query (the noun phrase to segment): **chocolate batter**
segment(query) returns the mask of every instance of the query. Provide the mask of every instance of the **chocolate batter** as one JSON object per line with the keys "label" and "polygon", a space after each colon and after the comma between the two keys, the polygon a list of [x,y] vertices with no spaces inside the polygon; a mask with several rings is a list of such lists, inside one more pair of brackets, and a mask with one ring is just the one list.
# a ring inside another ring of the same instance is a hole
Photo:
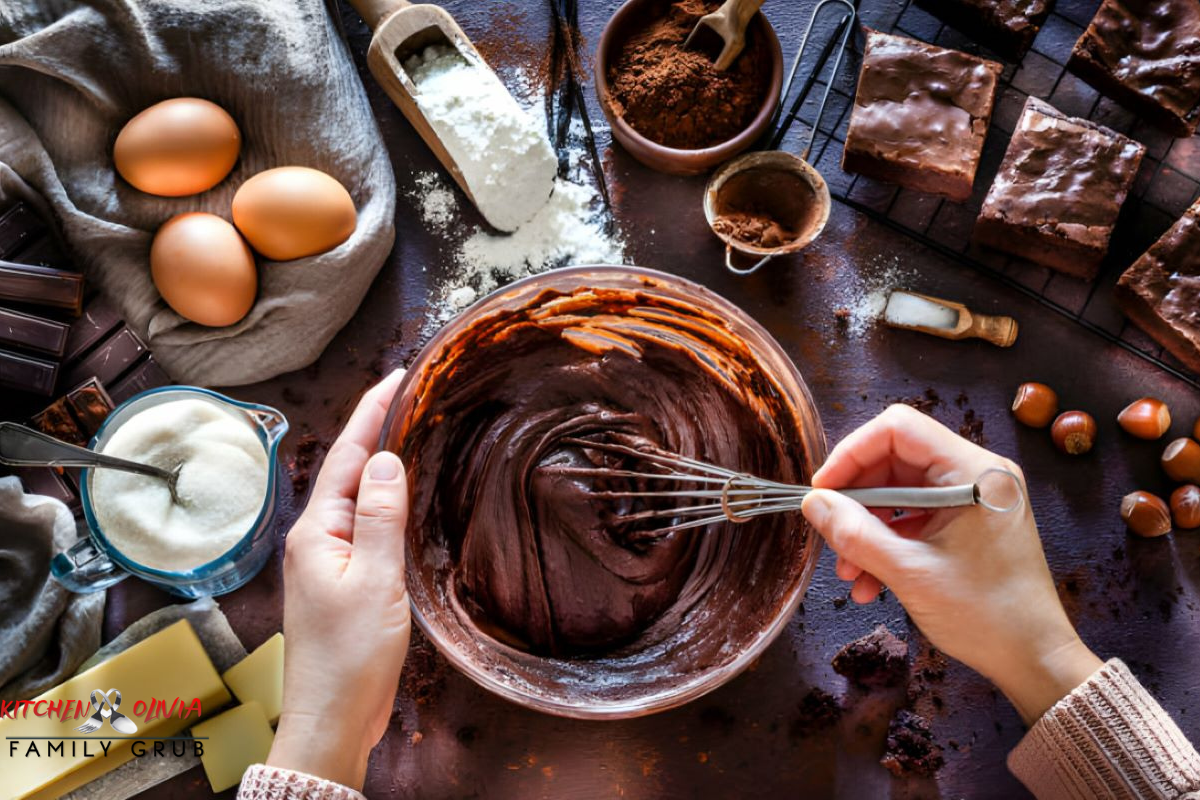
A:
{"label": "chocolate batter", "polygon": [[[638,649],[653,628],[666,640],[719,582],[722,592],[754,593],[745,576],[759,574],[764,586],[778,579],[771,561],[788,561],[792,549],[804,547],[797,519],[763,518],[738,526],[726,523],[663,535],[613,519],[645,507],[642,500],[613,500],[602,495],[630,480],[583,478],[564,468],[641,466],[564,440],[578,438],[652,446],[784,481],[803,481],[805,456],[794,414],[743,342],[731,336],[725,321],[689,304],[628,290],[581,289],[569,295],[548,289],[519,310],[484,316],[450,342],[423,377],[402,440],[413,488],[410,533],[419,540],[412,557],[438,572],[443,590],[478,627],[512,647],[551,656],[618,655]],[[759,545],[777,538],[787,541],[768,548]]]}

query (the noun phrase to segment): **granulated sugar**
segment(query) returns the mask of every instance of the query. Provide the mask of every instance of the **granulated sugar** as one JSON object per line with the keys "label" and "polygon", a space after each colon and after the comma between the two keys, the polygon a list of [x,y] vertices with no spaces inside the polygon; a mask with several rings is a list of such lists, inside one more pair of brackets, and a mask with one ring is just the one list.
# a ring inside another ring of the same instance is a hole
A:
{"label": "granulated sugar", "polygon": [[842,281],[836,301],[841,323],[839,327],[842,333],[855,337],[865,336],[882,317],[886,308],[888,297],[893,289],[904,288],[915,276],[914,271],[902,268],[895,257],[875,256],[869,262],[859,265],[852,279]]}
{"label": "granulated sugar", "polygon": [[532,218],[550,194],[557,169],[557,159],[540,121],[521,107],[490,68],[464,56],[452,46],[432,46],[406,61],[403,67],[417,87],[416,103],[459,169],[481,213],[497,230],[512,231]]}

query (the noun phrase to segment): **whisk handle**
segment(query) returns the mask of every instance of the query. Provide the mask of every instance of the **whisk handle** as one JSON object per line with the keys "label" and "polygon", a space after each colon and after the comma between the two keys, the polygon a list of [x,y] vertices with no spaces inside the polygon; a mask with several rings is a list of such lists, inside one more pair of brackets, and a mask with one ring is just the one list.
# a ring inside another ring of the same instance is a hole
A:
{"label": "whisk handle", "polygon": [[978,484],[966,484],[957,486],[937,487],[883,487],[840,490],[840,493],[869,508],[889,508],[924,509],[965,507],[977,505],[980,499]]}

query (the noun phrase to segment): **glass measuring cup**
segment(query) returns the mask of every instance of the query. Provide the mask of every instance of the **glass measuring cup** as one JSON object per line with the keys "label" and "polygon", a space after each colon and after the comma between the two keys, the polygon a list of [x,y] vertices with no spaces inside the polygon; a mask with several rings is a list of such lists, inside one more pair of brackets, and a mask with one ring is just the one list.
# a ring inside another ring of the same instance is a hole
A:
{"label": "glass measuring cup", "polygon": [[94,450],[101,450],[117,429],[141,411],[169,402],[188,399],[210,403],[251,427],[267,454],[268,466],[266,494],[255,522],[232,548],[211,561],[188,570],[168,571],[143,565],[124,554],[107,539],[96,517],[92,492],[92,469],[83,470],[81,478],[81,500],[89,535],[52,560],[51,573],[58,582],[74,592],[89,592],[101,590],[134,575],[177,596],[193,598],[227,593],[243,585],[262,569],[272,550],[278,491],[278,445],[290,426],[282,413],[271,407],[237,401],[215,392],[195,387],[172,386],[147,391],[133,397],[112,411],[88,446]]}

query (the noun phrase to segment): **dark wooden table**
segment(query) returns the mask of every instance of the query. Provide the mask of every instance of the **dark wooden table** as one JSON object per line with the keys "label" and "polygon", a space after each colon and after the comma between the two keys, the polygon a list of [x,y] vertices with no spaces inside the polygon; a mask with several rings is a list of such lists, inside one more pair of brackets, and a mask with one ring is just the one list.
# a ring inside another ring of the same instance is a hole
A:
{"label": "dark wooden table", "polygon": [[[1200,533],[1180,533],[1148,542],[1129,537],[1116,514],[1119,498],[1133,488],[1168,491],[1156,463],[1161,444],[1134,442],[1119,432],[1113,418],[1128,400],[1149,393],[1170,402],[1179,436],[1200,413],[1200,397],[1186,385],[1016,292],[840,204],[821,239],[809,250],[741,280],[724,272],[720,244],[708,231],[699,208],[703,179],[673,178],[646,170],[614,146],[603,153],[631,263],[667,270],[705,284],[748,311],[775,335],[799,365],[816,399],[831,443],[900,398],[937,397],[932,414],[956,429],[974,415],[989,446],[1024,465],[1049,560],[1068,611],[1087,641],[1102,657],[1123,656],[1192,739],[1200,742],[1200,672]],[[373,755],[366,791],[370,797],[456,798],[925,797],[1012,798],[1026,796],[1003,762],[1024,731],[1015,711],[987,682],[956,663],[941,668],[892,596],[864,608],[850,603],[827,550],[800,613],[752,669],[724,687],[678,710],[626,722],[577,722],[526,711],[492,696],[449,667],[420,635],[414,638],[388,734]],[[321,456],[363,390],[385,371],[409,362],[421,345],[432,288],[447,270],[450,257],[443,238],[423,230],[409,193],[415,172],[437,169],[436,161],[365,71],[366,28],[345,6],[340,11],[395,169],[399,189],[396,247],[358,313],[312,367],[263,384],[232,389],[231,395],[279,406],[294,423],[283,456],[300,462],[285,524],[303,502],[305,462]],[[833,314],[886,270],[899,270],[909,288],[965,301],[978,311],[1013,314],[1021,323],[1020,340],[1009,350],[882,329],[853,333],[840,329]],[[450,1],[445,4],[495,64],[512,65],[543,53],[548,31],[544,3]],[[866,694],[850,689],[828,664],[839,647],[879,623],[908,636],[918,653],[913,671],[931,675],[910,687]],[[1052,450],[1045,433],[1017,427],[1007,409],[1015,386],[1028,379],[1056,385],[1066,405],[1090,410],[1100,423],[1100,441],[1091,456],[1071,459]],[[935,780],[895,780],[878,764],[888,717],[905,703],[929,717],[948,761]],[[282,608],[281,560],[278,553],[258,579],[219,602],[249,649],[280,628]],[[106,637],[169,598],[134,580],[111,590]],[[806,734],[799,703],[815,686],[838,696],[845,712],[834,727]],[[788,54],[793,53],[811,2],[767,7]],[[199,769],[146,793],[154,798],[205,797],[210,790]],[[616,1],[581,3],[583,34],[593,44]]]}

